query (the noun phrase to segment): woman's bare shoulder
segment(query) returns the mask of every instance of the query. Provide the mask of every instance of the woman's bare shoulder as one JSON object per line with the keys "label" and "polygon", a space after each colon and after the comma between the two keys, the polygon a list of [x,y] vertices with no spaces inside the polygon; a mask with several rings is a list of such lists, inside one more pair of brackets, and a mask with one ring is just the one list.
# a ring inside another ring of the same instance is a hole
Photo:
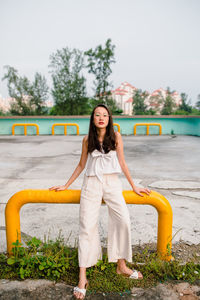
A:
{"label": "woman's bare shoulder", "polygon": [[116,131],[115,134],[116,140],[117,142],[120,138],[121,140],[121,136],[120,132]]}
{"label": "woman's bare shoulder", "polygon": [[88,135],[85,135],[83,139],[85,141],[89,140],[88,139]]}
{"label": "woman's bare shoulder", "polygon": [[88,141],[88,135],[86,135],[85,137],[84,135],[83,142],[84,143],[86,143],[87,145]]}
{"label": "woman's bare shoulder", "polygon": [[116,141],[116,145],[118,145],[122,140],[122,138],[120,132],[116,131],[115,133]]}

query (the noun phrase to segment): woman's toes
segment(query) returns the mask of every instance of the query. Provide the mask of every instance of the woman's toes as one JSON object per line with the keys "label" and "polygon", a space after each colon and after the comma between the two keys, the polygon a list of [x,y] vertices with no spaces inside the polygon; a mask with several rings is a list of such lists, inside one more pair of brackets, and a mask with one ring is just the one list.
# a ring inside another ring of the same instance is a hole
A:
{"label": "woman's toes", "polygon": [[138,272],[139,279],[140,277],[142,280],[143,276],[141,272],[140,272]]}
{"label": "woman's toes", "polygon": [[74,295],[76,299],[80,299],[80,296],[79,298],[80,294],[81,293],[75,292]]}

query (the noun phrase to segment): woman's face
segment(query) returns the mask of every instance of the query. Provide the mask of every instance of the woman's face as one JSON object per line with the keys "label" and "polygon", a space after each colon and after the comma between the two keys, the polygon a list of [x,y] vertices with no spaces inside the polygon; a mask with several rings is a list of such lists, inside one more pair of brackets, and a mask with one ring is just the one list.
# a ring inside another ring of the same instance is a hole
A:
{"label": "woman's face", "polygon": [[102,128],[106,128],[109,122],[109,114],[107,110],[103,107],[97,107],[94,112],[94,124],[97,128],[102,129]]}

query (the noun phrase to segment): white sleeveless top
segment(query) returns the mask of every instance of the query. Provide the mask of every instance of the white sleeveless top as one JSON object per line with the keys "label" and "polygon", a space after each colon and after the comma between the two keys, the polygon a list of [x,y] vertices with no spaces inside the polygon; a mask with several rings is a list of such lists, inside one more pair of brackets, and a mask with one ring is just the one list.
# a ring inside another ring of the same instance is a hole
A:
{"label": "white sleeveless top", "polygon": [[116,151],[112,150],[105,154],[95,149],[93,152],[88,154],[88,158],[87,163],[85,175],[88,176],[97,176],[98,179],[102,182],[103,182],[103,174],[107,174],[120,173],[122,171],[119,163]]}

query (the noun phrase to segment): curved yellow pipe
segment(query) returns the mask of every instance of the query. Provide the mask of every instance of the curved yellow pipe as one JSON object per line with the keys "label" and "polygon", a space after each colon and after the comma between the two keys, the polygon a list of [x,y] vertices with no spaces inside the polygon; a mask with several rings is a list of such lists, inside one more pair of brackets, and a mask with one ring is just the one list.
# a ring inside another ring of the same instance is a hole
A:
{"label": "curved yellow pipe", "polygon": [[120,125],[117,123],[113,123],[113,126],[117,126],[117,129],[119,133],[120,131]]}
{"label": "curved yellow pipe", "polygon": [[[21,241],[20,220],[20,210],[23,205],[29,203],[52,203],[56,204],[63,203],[71,203],[76,204],[80,203],[80,190],[68,190],[56,192],[57,191],[41,190],[23,190],[13,195],[9,200],[6,206],[5,212],[6,226],[7,247],[7,251],[10,255],[12,252],[12,243],[17,240]],[[172,255],[167,252],[171,249],[172,233],[172,209],[167,199],[162,195],[152,190],[149,196],[143,193],[143,198],[132,191],[123,191],[123,195],[127,204],[136,204],[151,205],[155,207],[158,213],[158,221],[157,244],[157,250],[163,260],[168,260],[172,259]]]}
{"label": "curved yellow pipe", "polygon": [[77,134],[78,136],[79,134],[79,125],[75,123],[56,123],[52,125],[52,135],[56,134],[55,133],[55,126],[64,126],[64,135],[67,135],[67,126],[76,126]]}
{"label": "curved yellow pipe", "polygon": [[36,128],[36,134],[39,135],[39,128],[38,124],[29,123],[29,124],[20,123],[16,123],[12,125],[12,135],[16,134],[15,133],[15,127],[18,126],[24,126],[24,134],[26,137],[27,133],[27,126],[35,126]]}
{"label": "curved yellow pipe", "polygon": [[162,131],[162,127],[160,123],[136,123],[134,126],[134,135],[136,135],[136,132],[137,126],[147,126],[146,133],[146,135],[149,135],[149,126],[158,126],[159,128],[159,135],[161,135]]}

